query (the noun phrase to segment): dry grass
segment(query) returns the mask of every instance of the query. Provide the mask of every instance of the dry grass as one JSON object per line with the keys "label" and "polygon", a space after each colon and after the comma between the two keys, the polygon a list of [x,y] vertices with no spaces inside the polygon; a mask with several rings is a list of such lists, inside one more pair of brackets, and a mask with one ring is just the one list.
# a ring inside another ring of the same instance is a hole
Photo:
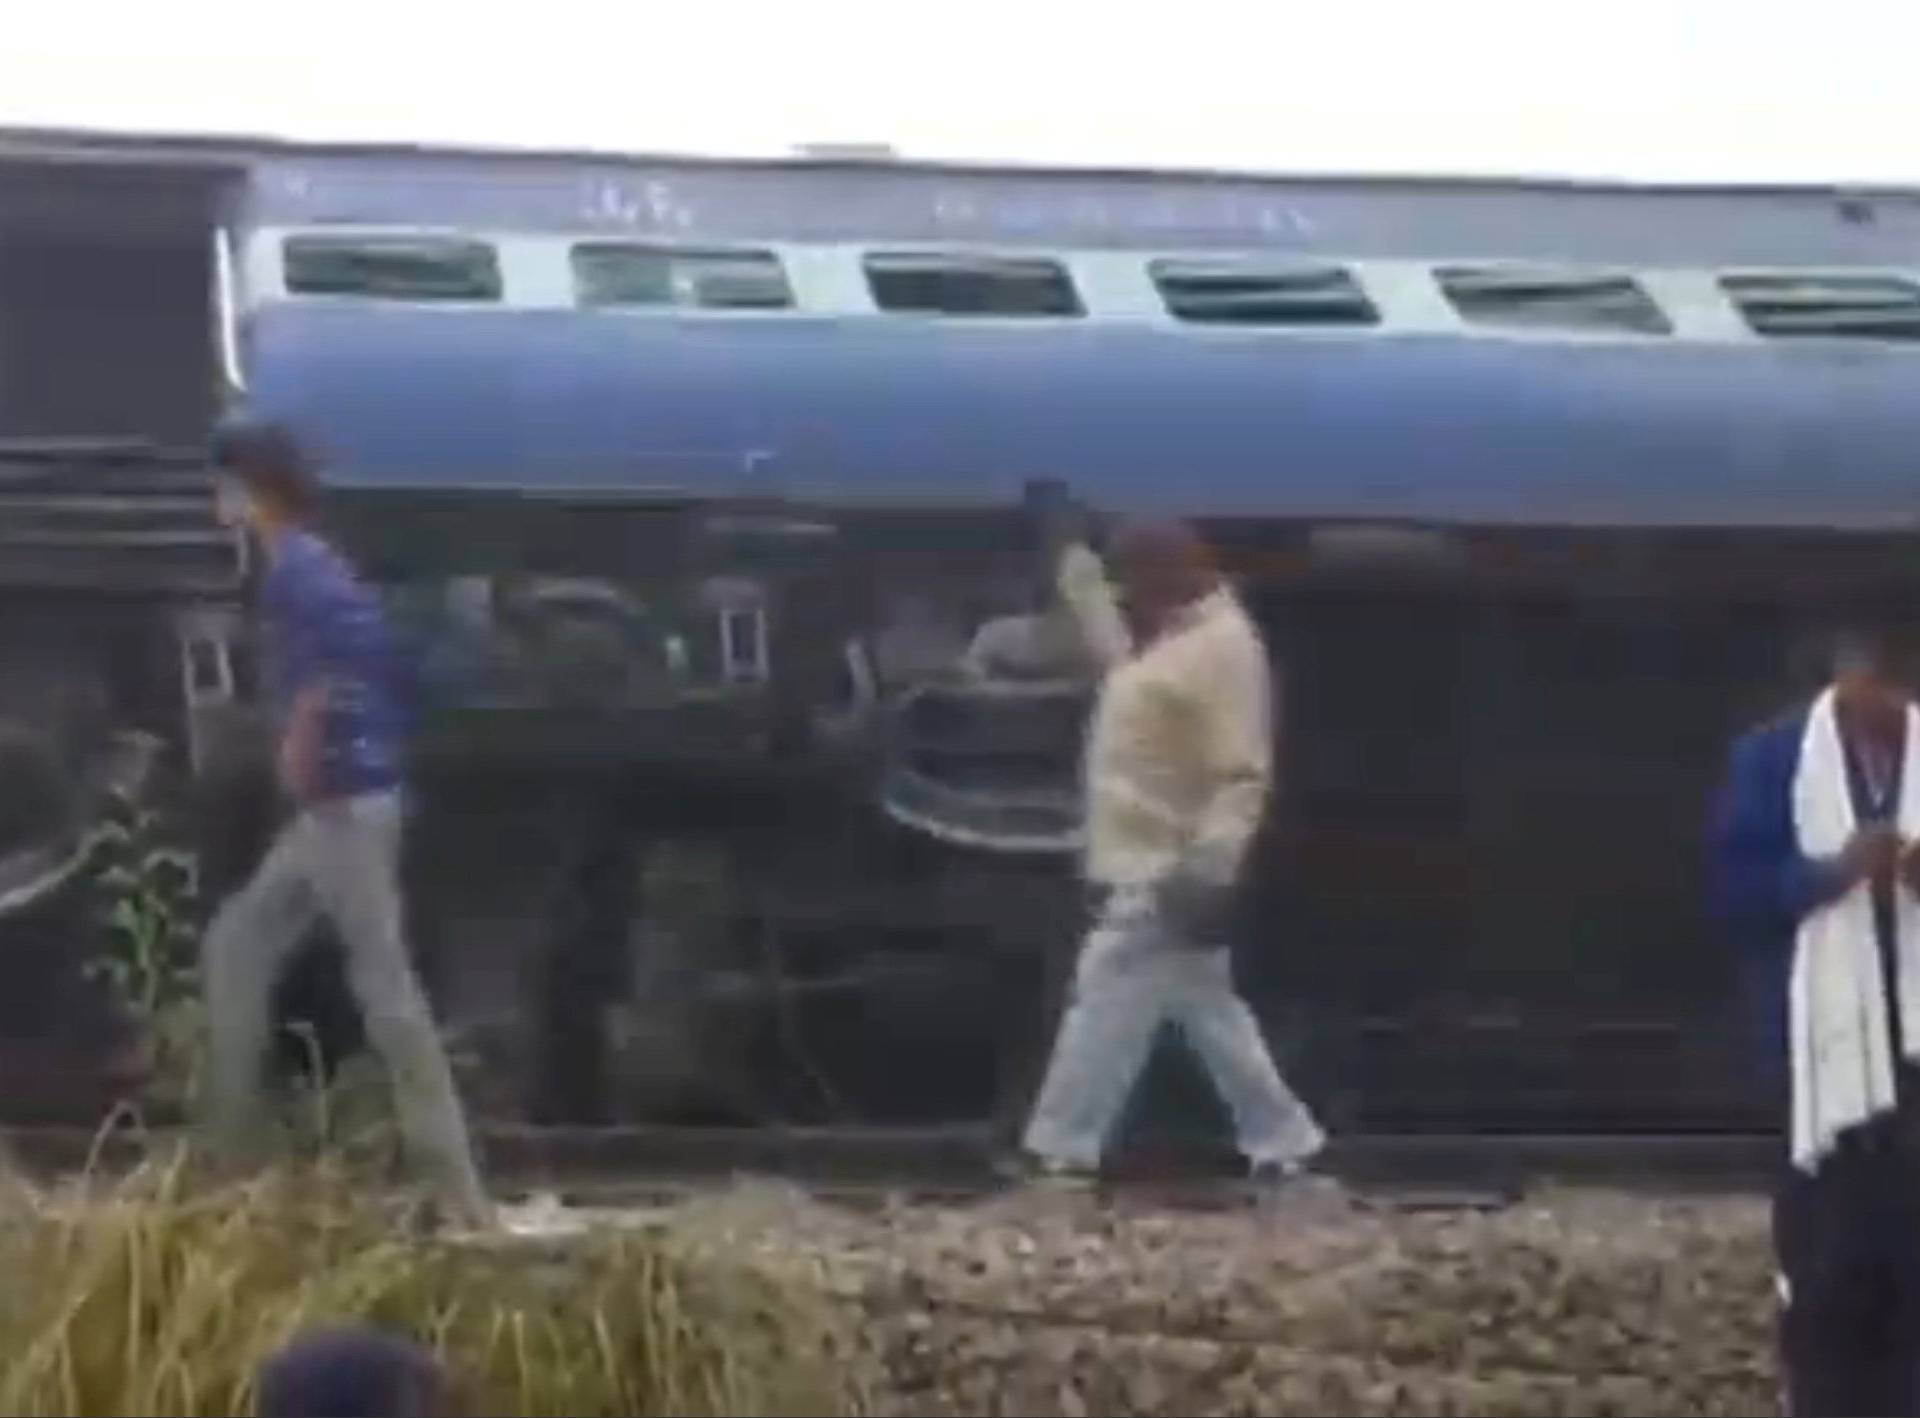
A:
{"label": "dry grass", "polygon": [[251,1411],[253,1377],[261,1359],[304,1327],[344,1319],[366,1320],[421,1340],[448,1360],[469,1411],[501,1414],[834,1413],[858,1406],[857,1368],[836,1311],[802,1280],[775,1266],[737,1264],[699,1235],[671,1226],[541,1242],[432,1240],[417,1234],[405,1212],[369,1200],[346,1170],[325,1166],[236,1185],[198,1187],[184,1156],[155,1160],[124,1181],[44,1193],[14,1188],[0,1238],[7,1281],[0,1299],[0,1412],[12,1414],[240,1415]]}

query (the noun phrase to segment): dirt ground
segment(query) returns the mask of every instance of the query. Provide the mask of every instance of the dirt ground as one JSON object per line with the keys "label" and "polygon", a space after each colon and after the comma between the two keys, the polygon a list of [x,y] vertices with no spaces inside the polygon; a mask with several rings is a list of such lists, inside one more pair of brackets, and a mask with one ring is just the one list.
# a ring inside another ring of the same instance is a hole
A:
{"label": "dirt ground", "polygon": [[1771,1278],[1764,1202],[1754,1198],[1651,1199],[1596,1191],[1547,1192],[1497,1212],[1410,1213],[1356,1208],[1323,1193],[1270,1209],[1175,1210],[1149,1199],[1018,1193],[967,1206],[889,1203],[866,1209],[826,1205],[779,1186],[747,1185],[689,1205],[739,1248],[812,1271],[854,1315],[877,1360],[869,1406],[876,1412],[942,1414],[1760,1414],[1774,1411]]}

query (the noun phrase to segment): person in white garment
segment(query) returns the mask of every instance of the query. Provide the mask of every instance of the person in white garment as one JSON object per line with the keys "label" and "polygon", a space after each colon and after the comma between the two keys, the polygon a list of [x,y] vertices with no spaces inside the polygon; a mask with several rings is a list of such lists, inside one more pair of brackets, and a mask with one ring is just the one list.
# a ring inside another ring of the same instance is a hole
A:
{"label": "person in white garment", "polygon": [[1272,671],[1258,630],[1217,571],[1211,552],[1193,530],[1177,523],[1126,527],[1115,539],[1111,558],[1125,603],[1126,621],[1114,613],[1090,554],[1063,557],[1060,592],[1084,625],[1089,648],[1109,663],[1091,725],[1085,769],[1087,811],[1084,871],[1094,897],[1094,920],[1081,949],[1069,1004],[1023,1142],[1028,1159],[1042,1175],[1080,1179],[1097,1173],[1107,1138],[1163,1024],[1172,1023],[1196,1052],[1232,1112],[1239,1145],[1257,1181],[1274,1182],[1296,1174],[1324,1147],[1323,1130],[1279,1075],[1253,1012],[1234,989],[1229,946],[1238,889],[1271,789],[1274,724]]}

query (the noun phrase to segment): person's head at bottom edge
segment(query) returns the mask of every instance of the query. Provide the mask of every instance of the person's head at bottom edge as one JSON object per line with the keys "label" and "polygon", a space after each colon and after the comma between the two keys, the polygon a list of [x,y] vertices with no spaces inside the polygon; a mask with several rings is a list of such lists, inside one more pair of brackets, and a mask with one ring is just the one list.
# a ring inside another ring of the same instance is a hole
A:
{"label": "person's head at bottom edge", "polygon": [[453,1412],[451,1389],[445,1370],[430,1353],[410,1341],[364,1326],[346,1325],[309,1332],[294,1339],[263,1363],[258,1377],[256,1411],[260,1418],[445,1418]]}

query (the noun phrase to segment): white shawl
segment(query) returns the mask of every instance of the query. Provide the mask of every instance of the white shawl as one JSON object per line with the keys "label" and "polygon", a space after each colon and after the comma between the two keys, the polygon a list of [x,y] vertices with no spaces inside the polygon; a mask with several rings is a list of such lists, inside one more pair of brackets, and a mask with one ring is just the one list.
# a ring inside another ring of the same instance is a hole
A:
{"label": "white shawl", "polygon": [[[1799,927],[1792,967],[1789,1016],[1793,1087],[1791,1156],[1796,1167],[1810,1174],[1832,1150],[1839,1133],[1895,1106],[1895,1084],[1885,987],[1875,929],[1871,887],[1864,882],[1809,914]],[[1793,815],[1800,853],[1813,859],[1831,858],[1842,850],[1857,827],[1832,689],[1818,698],[1807,720],[1793,790]],[[1900,1017],[1906,1056],[1920,1062],[1920,903],[1903,883],[1896,888],[1895,935]],[[1909,708],[1896,827],[1904,839],[1920,839],[1920,711]]]}

